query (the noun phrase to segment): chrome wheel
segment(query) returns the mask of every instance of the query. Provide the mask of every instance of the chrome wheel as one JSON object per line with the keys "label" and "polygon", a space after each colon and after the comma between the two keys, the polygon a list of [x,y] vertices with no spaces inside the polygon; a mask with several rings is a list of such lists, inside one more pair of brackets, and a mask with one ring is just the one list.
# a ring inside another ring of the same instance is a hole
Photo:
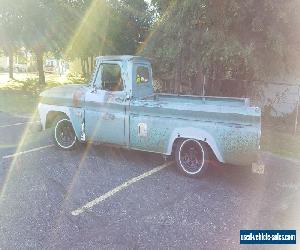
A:
{"label": "chrome wheel", "polygon": [[77,140],[76,135],[74,131],[73,127],[69,119],[65,118],[63,118],[57,122],[54,131],[54,135],[56,144],[60,147],[64,149],[71,149],[75,144]]}
{"label": "chrome wheel", "polygon": [[176,159],[178,168],[185,174],[189,176],[194,176],[199,175],[204,171],[207,166],[206,161],[206,157],[207,157],[205,145],[198,141],[194,139],[187,139],[182,141],[177,145],[176,152]]}

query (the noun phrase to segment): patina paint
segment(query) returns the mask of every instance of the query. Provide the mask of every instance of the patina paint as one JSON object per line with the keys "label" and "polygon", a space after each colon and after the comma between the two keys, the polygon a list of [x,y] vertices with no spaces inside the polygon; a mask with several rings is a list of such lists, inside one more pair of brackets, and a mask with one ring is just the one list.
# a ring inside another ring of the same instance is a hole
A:
{"label": "patina paint", "polygon": [[[249,165],[256,160],[259,148],[261,125],[261,112],[259,108],[249,106],[249,100],[242,98],[212,97],[180,96],[163,94],[158,95],[153,93],[151,64],[148,60],[141,57],[129,56],[98,57],[94,74],[89,85],[84,86],[76,85],[69,85],[48,90],[42,93],[39,108],[40,116],[44,129],[48,112],[58,111],[63,112],[70,118],[78,138],[83,141],[87,140],[96,143],[106,143],[115,144],[123,147],[168,155],[172,153],[173,145],[177,138],[192,138],[206,142],[211,148],[218,160],[222,162],[240,165]],[[119,64],[124,87],[123,91],[107,91],[101,89],[101,74],[99,69],[102,63]],[[137,84],[135,75],[138,65],[149,69],[149,79],[147,83]]]}

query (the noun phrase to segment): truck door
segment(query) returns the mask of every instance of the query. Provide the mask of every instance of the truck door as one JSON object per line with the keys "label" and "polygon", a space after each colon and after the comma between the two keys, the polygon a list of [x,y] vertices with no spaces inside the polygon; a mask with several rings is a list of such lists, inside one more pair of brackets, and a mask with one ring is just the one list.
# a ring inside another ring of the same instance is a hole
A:
{"label": "truck door", "polygon": [[86,94],[85,99],[85,131],[87,140],[95,142],[116,144],[121,145],[126,145],[125,130],[126,100],[126,96],[123,83],[121,68],[121,64],[117,62],[106,62],[100,64],[98,68],[98,72],[95,78],[95,88]]}

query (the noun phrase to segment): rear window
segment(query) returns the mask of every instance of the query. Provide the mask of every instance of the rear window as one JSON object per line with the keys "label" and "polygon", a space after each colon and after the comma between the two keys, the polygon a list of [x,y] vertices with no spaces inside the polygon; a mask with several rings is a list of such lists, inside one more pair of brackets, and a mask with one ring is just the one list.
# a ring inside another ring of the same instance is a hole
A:
{"label": "rear window", "polygon": [[149,81],[149,69],[147,67],[143,66],[138,66],[136,72],[136,83],[139,84],[148,83]]}

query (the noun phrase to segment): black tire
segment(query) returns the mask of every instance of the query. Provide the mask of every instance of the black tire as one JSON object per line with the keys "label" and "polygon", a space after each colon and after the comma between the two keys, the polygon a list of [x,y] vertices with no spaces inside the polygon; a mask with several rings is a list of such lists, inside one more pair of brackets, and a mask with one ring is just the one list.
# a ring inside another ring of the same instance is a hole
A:
{"label": "black tire", "polygon": [[66,150],[71,150],[77,147],[78,141],[74,130],[71,122],[67,116],[61,115],[57,117],[53,123],[53,138],[55,145],[61,149]]}
{"label": "black tire", "polygon": [[205,143],[194,139],[185,139],[179,141],[176,146],[175,151],[175,156],[176,164],[181,173],[185,175],[190,177],[194,177],[203,176],[206,171],[208,167],[209,160],[209,156],[208,149]]}

